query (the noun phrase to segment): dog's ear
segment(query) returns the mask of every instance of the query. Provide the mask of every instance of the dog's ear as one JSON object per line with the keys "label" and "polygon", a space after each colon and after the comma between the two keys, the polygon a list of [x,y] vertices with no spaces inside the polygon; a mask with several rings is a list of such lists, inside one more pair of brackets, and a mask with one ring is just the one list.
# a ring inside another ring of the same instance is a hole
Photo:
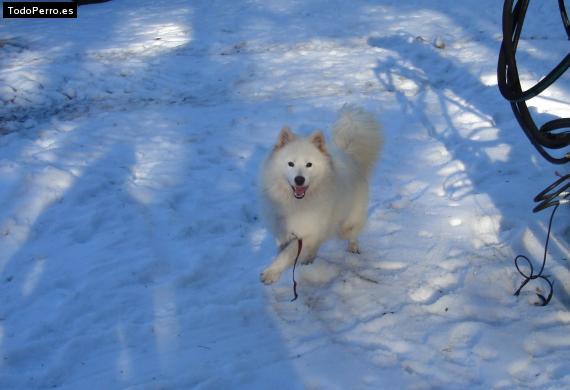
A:
{"label": "dog's ear", "polygon": [[275,146],[275,149],[279,149],[283,147],[288,143],[292,141],[296,138],[295,134],[292,131],[289,126],[284,126],[281,130],[279,134],[277,142]]}
{"label": "dog's ear", "polygon": [[327,151],[325,145],[325,138],[323,134],[320,130],[316,130],[310,137],[310,142],[314,144],[321,152],[326,153],[327,153]]}

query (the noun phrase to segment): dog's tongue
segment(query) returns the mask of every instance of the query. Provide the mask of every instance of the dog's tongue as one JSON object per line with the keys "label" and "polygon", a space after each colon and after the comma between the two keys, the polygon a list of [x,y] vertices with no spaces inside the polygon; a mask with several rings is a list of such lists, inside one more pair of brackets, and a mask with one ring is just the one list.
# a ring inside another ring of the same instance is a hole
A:
{"label": "dog's tongue", "polygon": [[299,186],[293,186],[295,195],[297,198],[301,198],[304,197],[307,187]]}

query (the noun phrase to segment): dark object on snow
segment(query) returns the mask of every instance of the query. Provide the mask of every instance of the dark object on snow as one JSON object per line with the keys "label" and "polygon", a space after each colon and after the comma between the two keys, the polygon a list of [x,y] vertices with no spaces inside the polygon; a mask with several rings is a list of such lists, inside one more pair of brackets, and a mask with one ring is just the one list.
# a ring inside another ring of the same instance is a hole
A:
{"label": "dark object on snow", "polygon": [[[519,288],[515,291],[514,295],[518,297],[521,291],[531,280],[540,279],[544,280],[549,285],[549,292],[546,298],[541,294],[537,290],[536,294],[540,300],[540,303],[534,303],[538,306],[546,306],[550,301],[553,295],[553,283],[548,276],[543,275],[546,262],[548,246],[553,218],[559,205],[556,205],[552,212],[549,222],[547,236],[544,249],[544,254],[542,264],[539,272],[535,275],[532,263],[527,256],[521,255],[516,256],[514,262],[517,270],[524,279]],[[520,268],[519,263],[520,258],[527,262],[529,269],[528,275]]]}
{"label": "dark object on snow", "polygon": [[570,204],[570,174],[561,177],[546,188],[534,198],[534,202],[540,202],[533,210],[535,213],[549,207],[562,205],[565,204]]}
{"label": "dark object on snow", "polygon": [[294,297],[291,301],[291,302],[295,301],[298,297],[297,290],[297,283],[295,279],[295,271],[297,263],[298,260],[302,249],[302,239],[297,238],[298,245],[298,249],[296,257],[294,262],[292,274],[293,285],[293,289]]}
{"label": "dark object on snow", "polygon": [[[523,276],[524,280],[514,294],[515,296],[519,295],[521,291],[530,280],[540,279],[544,280],[549,286],[549,293],[546,298],[540,293],[536,293],[540,300],[539,306],[546,306],[551,300],[553,293],[553,282],[546,276],[543,273],[545,267],[548,247],[553,219],[558,207],[565,204],[570,204],[570,174],[561,177],[545,189],[534,198],[534,202],[540,202],[532,211],[537,212],[549,207],[555,206],[551,214],[548,226],[547,236],[545,244],[542,265],[539,272],[535,275],[532,263],[525,255],[518,255],[515,259],[515,265],[519,273]],[[528,275],[521,270],[519,263],[520,258],[527,262],[529,269]]]}
{"label": "dark object on snow", "polygon": [[[515,57],[517,48],[528,6],[530,0],[518,0],[513,8],[513,0],[505,0],[502,19],[503,39],[499,55],[497,72],[499,89],[504,98],[509,100],[515,116],[526,135],[537,150],[545,159],[554,164],[562,164],[570,162],[570,150],[561,156],[553,156],[547,149],[562,149],[570,146],[570,118],[559,118],[548,122],[538,128],[527,107],[526,101],[540,94],[560,77],[570,66],[570,54],[566,55],[562,61],[540,81],[527,91],[522,91]],[[570,23],[563,0],[558,0],[559,9],[568,38],[570,39]]]}
{"label": "dark object on snow", "polygon": [[78,6],[82,5],[93,4],[102,3],[110,1],[111,0],[73,0],[73,2],[77,3]]}
{"label": "dark object on snow", "polygon": [[[502,17],[503,39],[499,55],[497,73],[499,89],[504,98],[509,101],[514,114],[525,134],[539,153],[548,161],[554,164],[564,164],[570,162],[570,153],[567,149],[557,156],[545,149],[558,150],[570,147],[570,118],[558,118],[547,122],[538,128],[529,111],[526,101],[538,95],[555,82],[570,66],[570,54],[566,55],[562,61],[541,80],[528,90],[522,90],[516,63],[516,52],[524,21],[530,0],[518,0],[513,8],[514,0],[505,0]],[[551,301],[553,293],[553,283],[548,276],[542,275],[545,268],[548,247],[553,219],[559,205],[570,204],[570,174],[566,174],[554,182],[537,195],[533,200],[539,204],[533,209],[535,213],[549,207],[554,207],[550,217],[541,269],[536,275],[532,263],[525,255],[518,255],[514,260],[517,271],[525,278],[514,295],[518,296],[523,288],[532,280],[541,279],[549,285],[549,292],[547,297],[537,292],[540,302],[536,305],[545,306]],[[570,41],[570,23],[563,0],[557,0],[563,24],[567,35]],[[519,264],[520,260],[525,260],[529,269],[528,275],[521,269]]]}

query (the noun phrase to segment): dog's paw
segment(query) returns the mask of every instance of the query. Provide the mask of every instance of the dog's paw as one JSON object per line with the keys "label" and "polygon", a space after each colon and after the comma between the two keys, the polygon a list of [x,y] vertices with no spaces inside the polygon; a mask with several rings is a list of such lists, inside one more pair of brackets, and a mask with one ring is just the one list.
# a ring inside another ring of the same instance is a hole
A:
{"label": "dog's paw", "polygon": [[357,243],[355,242],[349,242],[348,249],[349,252],[352,253],[356,254],[360,254],[360,251]]}
{"label": "dog's paw", "polygon": [[301,264],[304,265],[308,265],[313,263],[316,258],[316,254],[312,254],[301,260]]}
{"label": "dog's paw", "polygon": [[277,271],[270,268],[266,268],[260,275],[260,281],[267,285],[269,285],[275,282],[280,278],[281,274],[281,273]]}

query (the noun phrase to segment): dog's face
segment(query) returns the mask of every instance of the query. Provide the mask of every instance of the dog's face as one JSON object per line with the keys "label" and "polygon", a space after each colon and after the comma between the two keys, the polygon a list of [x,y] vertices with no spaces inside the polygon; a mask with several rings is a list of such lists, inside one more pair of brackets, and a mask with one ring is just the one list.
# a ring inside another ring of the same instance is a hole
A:
{"label": "dog's face", "polygon": [[311,193],[317,187],[321,180],[327,176],[331,166],[330,156],[326,149],[324,135],[319,131],[317,131],[307,138],[298,138],[288,127],[284,127],[280,132],[277,143],[275,146],[273,159],[277,169],[281,174],[281,179],[286,181],[292,195],[297,199],[303,199],[306,195]]}

